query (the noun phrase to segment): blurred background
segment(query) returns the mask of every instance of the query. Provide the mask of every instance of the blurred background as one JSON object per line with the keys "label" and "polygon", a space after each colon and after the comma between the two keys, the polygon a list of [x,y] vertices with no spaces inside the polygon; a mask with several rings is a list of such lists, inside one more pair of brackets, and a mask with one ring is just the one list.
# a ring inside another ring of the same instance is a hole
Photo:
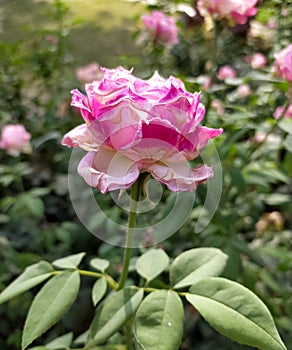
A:
{"label": "blurred background", "polygon": [[[201,98],[206,107],[205,125],[224,129],[223,136],[215,140],[223,172],[223,190],[219,206],[210,223],[199,233],[194,229],[200,214],[208,222],[211,209],[204,205],[207,187],[205,183],[198,188],[194,207],[186,224],[174,235],[160,244],[172,258],[184,250],[195,247],[208,246],[221,248],[230,257],[224,276],[242,283],[257,294],[268,306],[288,349],[292,347],[292,112],[291,81],[278,74],[275,68],[275,55],[292,43],[292,2],[288,0],[262,0],[257,3],[258,12],[242,24],[198,12],[198,1],[154,0],[150,1],[94,0],[2,0],[0,10],[0,125],[3,132],[5,124],[22,125],[31,136],[26,148],[14,152],[2,145],[0,152],[0,292],[21,273],[25,267],[41,260],[51,261],[60,257],[84,251],[88,255],[83,263],[85,267],[90,257],[96,256],[112,260],[111,273],[119,275],[122,249],[100,241],[80,223],[71,204],[68,191],[67,176],[71,150],[61,145],[62,136],[83,120],[70,105],[70,90],[77,88],[84,92],[84,83],[101,78],[100,66],[134,68],[134,74],[142,78],[149,78],[157,70],[164,78],[173,75],[183,80],[189,92],[202,91]],[[0,306],[0,350],[20,350],[21,333],[28,308],[38,287]],[[234,343],[215,332],[201,319],[193,308],[186,307],[185,334],[180,350],[219,350],[250,349]],[[71,330],[76,338],[88,328],[95,312],[89,300],[93,281],[84,279],[77,302],[64,319],[37,341],[35,345],[44,343]],[[178,29],[178,40],[177,44],[163,42],[146,28],[141,16],[157,9],[174,18]],[[108,216],[115,222],[125,222],[125,216],[121,209],[115,206],[109,195],[101,195],[96,189],[95,196]],[[160,212],[150,213],[146,220],[159,220],[170,210],[172,194],[165,189]],[[98,219],[92,223],[92,227],[110,231],[110,224]],[[149,243],[146,238],[134,255],[138,255]]]}

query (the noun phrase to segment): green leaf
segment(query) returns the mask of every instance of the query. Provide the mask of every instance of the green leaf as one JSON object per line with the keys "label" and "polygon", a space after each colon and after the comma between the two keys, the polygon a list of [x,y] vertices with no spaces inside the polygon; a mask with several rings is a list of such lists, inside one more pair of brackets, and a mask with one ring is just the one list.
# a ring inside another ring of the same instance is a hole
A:
{"label": "green leaf", "polygon": [[80,284],[80,277],[78,271],[65,271],[55,276],[47,283],[43,287],[34,299],[27,316],[24,328],[22,342],[22,349],[24,349],[34,340],[41,335],[62,318],[62,317],[68,310],[74,302],[77,296]]}
{"label": "green leaf", "polygon": [[264,303],[252,292],[238,283],[219,277],[210,277],[199,281],[190,288],[191,294],[187,294],[186,298],[198,311],[206,320],[213,327],[222,334],[240,343],[255,347],[264,350],[287,350],[279,336],[271,315]]}
{"label": "green leaf", "polygon": [[105,341],[112,335],[121,328],[124,323],[133,315],[134,315],[143,297],[143,290],[138,290],[130,288],[125,288],[125,289],[115,292],[108,297],[105,301],[102,307],[96,315],[94,319],[90,330],[90,334],[89,341],[87,345],[92,346]]}
{"label": "green leaf", "polygon": [[5,302],[10,299],[32,288],[44,281],[52,275],[53,268],[52,265],[45,261],[41,261],[37,263],[30,266],[26,268],[24,272],[5,289],[0,295],[0,304]]}
{"label": "green leaf", "polygon": [[267,195],[264,198],[265,203],[269,204],[270,205],[278,205],[287,204],[291,203],[291,197],[289,194],[275,193],[271,193]]}
{"label": "green leaf", "polygon": [[29,191],[30,194],[35,197],[44,196],[50,193],[51,192],[51,188],[47,187],[41,187],[37,188],[34,188]]}
{"label": "green leaf", "polygon": [[289,179],[286,174],[282,171],[271,167],[267,169],[257,169],[251,170],[250,174],[252,175],[257,174],[263,179],[261,180],[266,180],[272,183],[282,182],[287,183],[289,183]]}
{"label": "green leaf", "polygon": [[292,151],[290,152],[286,152],[286,154],[284,158],[284,160],[282,164],[283,164],[283,168],[290,178],[292,178]]}
{"label": "green leaf", "polygon": [[283,118],[285,119],[280,120],[278,124],[279,128],[280,128],[284,131],[290,134],[292,134],[292,119],[288,118]]}
{"label": "green leaf", "polygon": [[220,250],[215,248],[196,248],[184,252],[179,255],[173,262],[170,268],[170,281],[173,288],[181,288],[189,286],[193,284],[199,280],[211,276],[216,276],[220,275],[224,268],[227,260],[227,255]]}
{"label": "green leaf", "polygon": [[233,185],[238,188],[239,192],[241,193],[245,193],[246,191],[246,183],[242,175],[241,171],[237,168],[233,166],[230,166],[228,169],[231,179]]}
{"label": "green leaf", "polygon": [[289,136],[288,134],[284,141],[284,145],[288,152],[289,151],[291,154],[292,152],[292,135],[290,134]]}
{"label": "green leaf", "polygon": [[38,217],[42,217],[44,214],[45,209],[43,201],[39,198],[35,197],[30,196],[32,195],[27,194],[25,198],[26,203],[27,207],[32,215]]}
{"label": "green leaf", "polygon": [[46,343],[46,348],[50,350],[68,349],[70,346],[73,340],[73,332],[69,332],[71,333],[68,333],[55,339],[47,344]]}
{"label": "green leaf", "polygon": [[99,271],[104,273],[107,268],[108,268],[110,264],[108,260],[97,258],[95,258],[90,261],[90,265],[95,269]]}
{"label": "green leaf", "polygon": [[148,295],[143,301],[139,307],[136,314],[134,324],[134,332],[137,349],[158,350],[175,350],[179,349],[183,332],[183,324],[184,316],[183,305],[177,293],[173,291],[162,290],[158,290]]}
{"label": "green leaf", "polygon": [[154,279],[164,271],[168,266],[169,262],[169,258],[165,252],[161,249],[151,249],[138,258],[136,264],[136,269],[139,274],[148,282]]}
{"label": "green leaf", "polygon": [[89,334],[89,330],[86,330],[85,332],[80,335],[74,340],[74,344],[77,345],[81,344],[85,344],[86,340],[87,341]]}
{"label": "green leaf", "polygon": [[62,258],[55,260],[55,261],[51,263],[56,267],[64,269],[73,269],[77,268],[80,263],[82,259],[82,258],[87,254],[83,252],[81,253],[80,253],[72,255]]}
{"label": "green leaf", "polygon": [[107,288],[107,283],[105,278],[99,278],[95,283],[92,290],[92,300],[95,307],[97,304],[102,298],[106,292]]}
{"label": "green leaf", "polygon": [[271,75],[257,71],[254,70],[250,72],[245,76],[245,80],[246,82],[253,81],[258,81],[274,83],[281,83],[284,81],[282,80],[271,76]]}
{"label": "green leaf", "polygon": [[109,345],[99,346],[89,349],[92,350],[127,350],[127,346],[126,345],[122,345],[118,344],[120,345]]}

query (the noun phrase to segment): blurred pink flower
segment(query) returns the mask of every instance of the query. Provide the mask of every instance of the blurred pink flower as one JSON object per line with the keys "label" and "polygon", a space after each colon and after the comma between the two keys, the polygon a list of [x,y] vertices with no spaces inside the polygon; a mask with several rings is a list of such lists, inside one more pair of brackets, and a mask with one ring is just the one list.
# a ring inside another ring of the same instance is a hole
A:
{"label": "blurred pink flower", "polygon": [[80,68],[76,69],[76,79],[82,82],[92,82],[92,81],[101,79],[102,75],[102,72],[99,65],[96,63],[92,63],[83,67],[78,67]]}
{"label": "blurred pink flower", "polygon": [[212,85],[212,80],[210,76],[204,76],[204,79],[203,84],[201,88],[202,90],[206,90],[210,88]]}
{"label": "blurred pink flower", "polygon": [[[283,116],[283,118],[292,118],[292,104],[290,104],[285,112],[285,114],[284,112],[285,108],[286,107],[282,106],[277,107],[273,115],[275,119],[278,119],[282,117],[282,114]],[[284,116],[283,114],[284,113]]]}
{"label": "blurred pink flower", "polygon": [[256,3],[257,5],[258,0],[198,0],[198,9],[203,16],[205,11],[209,12],[215,19],[220,19],[225,18],[229,20],[230,24],[245,24],[249,17],[255,16],[257,12]]}
{"label": "blurred pink flower", "polygon": [[45,40],[49,43],[53,45],[57,45],[59,41],[58,39],[59,38],[54,35],[47,35],[45,38]]}
{"label": "blurred pink flower", "polygon": [[231,67],[227,65],[225,66],[223,66],[218,70],[217,77],[219,80],[223,80],[228,79],[226,78],[232,79],[236,78],[236,74],[235,70]]}
{"label": "blurred pink flower", "polygon": [[208,140],[222,133],[222,129],[214,129],[199,125],[205,113],[205,108],[200,102],[200,94],[187,92],[182,82],[174,77],[169,77],[166,81],[156,73],[148,80],[143,80],[134,76],[131,72],[119,67],[115,69],[102,68],[103,74],[102,80],[85,85],[86,97],[77,90],[73,90],[72,106],[78,108],[85,122],[65,135],[62,142],[66,146],[83,148],[88,152],[78,165],[78,172],[90,186],[99,188],[102,193],[112,190],[130,187],[137,179],[141,172],[148,172],[157,180],[165,184],[172,191],[193,191],[199,184],[212,176],[212,168],[204,165],[194,169],[190,168],[188,161],[197,157],[201,149],[207,144]]}
{"label": "blurred pink flower", "polygon": [[269,26],[267,27],[273,30],[277,29],[277,23],[275,21],[271,20],[270,20],[267,25]]}
{"label": "blurred pink flower", "polygon": [[18,125],[6,124],[2,129],[0,143],[0,148],[7,150],[7,153],[13,156],[17,156],[21,153],[28,153],[31,151],[31,147],[29,141],[32,135],[26,131],[23,125]]}
{"label": "blurred pink flower", "polygon": [[292,43],[285,48],[279,52],[278,52],[274,55],[275,61],[275,68],[277,73],[279,77],[287,80],[291,82],[292,82]]}
{"label": "blurred pink flower", "polygon": [[266,56],[261,53],[257,53],[253,55],[250,62],[252,68],[255,69],[261,68],[265,66],[267,62]]}
{"label": "blurred pink flower", "polygon": [[260,143],[265,142],[268,148],[277,149],[280,145],[282,141],[282,138],[278,135],[273,134],[269,134],[262,132],[257,132],[259,133],[255,134],[252,140],[257,143]]}
{"label": "blurred pink flower", "polygon": [[219,115],[224,115],[225,111],[225,108],[221,101],[218,99],[214,99],[213,101],[212,99],[211,106],[217,111],[215,112]]}
{"label": "blurred pink flower", "polygon": [[281,16],[288,16],[289,14],[289,12],[287,8],[283,9],[281,11]]}
{"label": "blurred pink flower", "polygon": [[250,87],[248,84],[244,84],[239,86],[238,87],[236,90],[236,94],[239,96],[237,97],[243,98],[249,96],[251,92]]}
{"label": "blurred pink flower", "polygon": [[152,38],[156,40],[160,43],[164,45],[173,45],[178,44],[179,40],[178,39],[178,29],[176,25],[175,21],[173,17],[167,16],[163,13],[159,11],[154,11],[150,14],[141,16],[141,18],[147,30],[150,34]]}

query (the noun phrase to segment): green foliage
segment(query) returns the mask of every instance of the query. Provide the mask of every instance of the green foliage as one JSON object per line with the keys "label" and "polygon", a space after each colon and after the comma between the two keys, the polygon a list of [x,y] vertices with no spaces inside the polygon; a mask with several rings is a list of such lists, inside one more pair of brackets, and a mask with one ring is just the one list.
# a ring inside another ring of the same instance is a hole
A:
{"label": "green foliage", "polygon": [[158,276],[167,268],[169,263],[169,259],[166,253],[161,249],[153,249],[149,250],[138,258],[136,264],[136,269],[139,274],[144,278],[146,279],[147,283],[154,279]]}
{"label": "green foliage", "polygon": [[82,259],[85,255],[87,253],[81,253],[73,255],[67,257],[58,259],[52,262],[53,265],[58,268],[65,269],[73,269],[77,268],[80,263]]}
{"label": "green foliage", "polygon": [[67,349],[71,345],[73,338],[73,333],[71,332],[69,333],[64,335],[57,338],[50,342],[46,344],[46,348],[50,350],[54,350]]}
{"label": "green foliage", "polygon": [[79,290],[80,282],[79,272],[68,270],[53,277],[40,291],[36,296],[31,306],[24,326],[22,342],[22,349],[26,349],[28,345],[50,328],[53,325],[65,314],[75,301]]}
{"label": "green foliage", "polygon": [[108,260],[97,258],[95,258],[90,261],[90,265],[95,269],[102,272],[106,272],[105,271],[109,266],[110,264]]}
{"label": "green foliage", "polygon": [[170,281],[173,288],[178,289],[183,288],[189,286],[202,279],[209,276],[217,276],[221,274],[225,266],[227,256],[218,249],[214,248],[200,248],[196,249],[189,250],[179,255],[173,262],[170,268]]}
{"label": "green foliage", "polygon": [[3,303],[12,298],[34,287],[47,279],[52,276],[52,272],[53,270],[52,265],[44,261],[40,261],[42,262],[27,267],[25,271],[6,288],[0,295],[0,303]]}
{"label": "green foliage", "polygon": [[98,310],[96,315],[91,326],[89,339],[88,340],[88,345],[90,346],[102,343],[122,327],[129,318],[134,315],[143,297],[143,291],[129,288],[125,288],[121,290],[110,295],[102,306],[100,310]]}
{"label": "green foliage", "polygon": [[95,282],[93,287],[92,290],[92,297],[93,305],[96,306],[103,297],[105,295],[107,288],[107,283],[105,278],[100,278]]}
{"label": "green foliage", "polygon": [[185,295],[187,299],[214,328],[224,335],[234,340],[257,348],[263,350],[284,350],[286,348],[279,336],[274,324],[273,320],[266,306],[251,292],[246,288],[234,282],[224,279],[216,277],[211,277],[202,280],[193,285],[190,289],[190,294]]}
{"label": "green foliage", "polygon": [[134,325],[134,333],[137,349],[162,350],[175,350],[179,349],[183,332],[183,305],[178,295],[173,291],[157,290],[146,297],[138,308],[135,318]]}

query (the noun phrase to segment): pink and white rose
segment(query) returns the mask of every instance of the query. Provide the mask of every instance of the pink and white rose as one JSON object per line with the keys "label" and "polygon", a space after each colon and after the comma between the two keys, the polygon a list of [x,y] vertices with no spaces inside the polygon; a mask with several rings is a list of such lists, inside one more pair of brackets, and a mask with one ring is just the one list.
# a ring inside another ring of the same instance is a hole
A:
{"label": "pink and white rose", "polygon": [[249,17],[255,16],[257,12],[257,8],[256,7],[258,0],[199,0],[197,4],[199,10],[202,15],[206,12],[210,13],[215,19],[223,19],[223,18],[228,20],[230,24],[245,24]]}
{"label": "pink and white rose", "polygon": [[102,80],[85,85],[86,96],[77,90],[73,90],[72,106],[78,108],[85,122],[69,132],[64,137],[62,143],[70,147],[81,147],[88,152],[78,165],[78,172],[90,186],[99,188],[102,193],[112,190],[130,187],[138,179],[140,172],[148,172],[157,180],[165,184],[172,191],[192,191],[202,182],[211,177],[213,173],[211,167],[204,165],[194,169],[190,168],[188,161],[194,159],[199,155],[199,151],[207,144],[208,140],[222,133],[222,129],[214,129],[199,125],[205,113],[205,108],[200,102],[200,94],[187,92],[182,82],[174,77],[169,77],[166,81],[156,73],[148,80],[143,80],[134,76],[131,71],[119,67],[115,69],[102,68],[103,74]]}
{"label": "pink and white rose", "polygon": [[285,79],[291,82],[292,82],[292,43],[285,48],[279,52],[274,55],[275,59],[275,67],[277,74],[280,78]]}
{"label": "pink and white rose", "polygon": [[1,135],[0,144],[0,148],[7,150],[7,153],[13,156],[17,156],[21,153],[29,153],[31,150],[30,142],[31,134],[26,131],[24,125],[19,125],[7,124],[2,128]]}
{"label": "pink and white rose", "polygon": [[156,40],[160,43],[164,45],[173,45],[178,44],[179,40],[178,39],[178,29],[176,25],[175,21],[173,17],[167,16],[161,11],[154,11],[147,15],[143,15],[141,18],[147,30],[152,38]]}
{"label": "pink and white rose", "polygon": [[255,53],[251,58],[250,64],[253,69],[256,69],[264,67],[267,63],[267,59],[266,56],[261,53]]}
{"label": "pink and white rose", "polygon": [[275,119],[284,118],[292,118],[292,104],[290,104],[286,110],[285,112],[285,106],[281,106],[277,107],[273,115]]}
{"label": "pink and white rose", "polygon": [[227,65],[220,67],[217,73],[217,77],[219,80],[232,79],[236,78],[236,71],[231,67]]}
{"label": "pink and white rose", "polygon": [[217,114],[223,116],[225,112],[225,108],[222,102],[218,99],[214,99],[213,101],[212,99],[211,105],[216,111]]}
{"label": "pink and white rose", "polygon": [[244,98],[250,95],[251,94],[251,90],[249,85],[247,84],[243,84],[237,87],[239,88],[236,89],[236,93],[239,98]]}

